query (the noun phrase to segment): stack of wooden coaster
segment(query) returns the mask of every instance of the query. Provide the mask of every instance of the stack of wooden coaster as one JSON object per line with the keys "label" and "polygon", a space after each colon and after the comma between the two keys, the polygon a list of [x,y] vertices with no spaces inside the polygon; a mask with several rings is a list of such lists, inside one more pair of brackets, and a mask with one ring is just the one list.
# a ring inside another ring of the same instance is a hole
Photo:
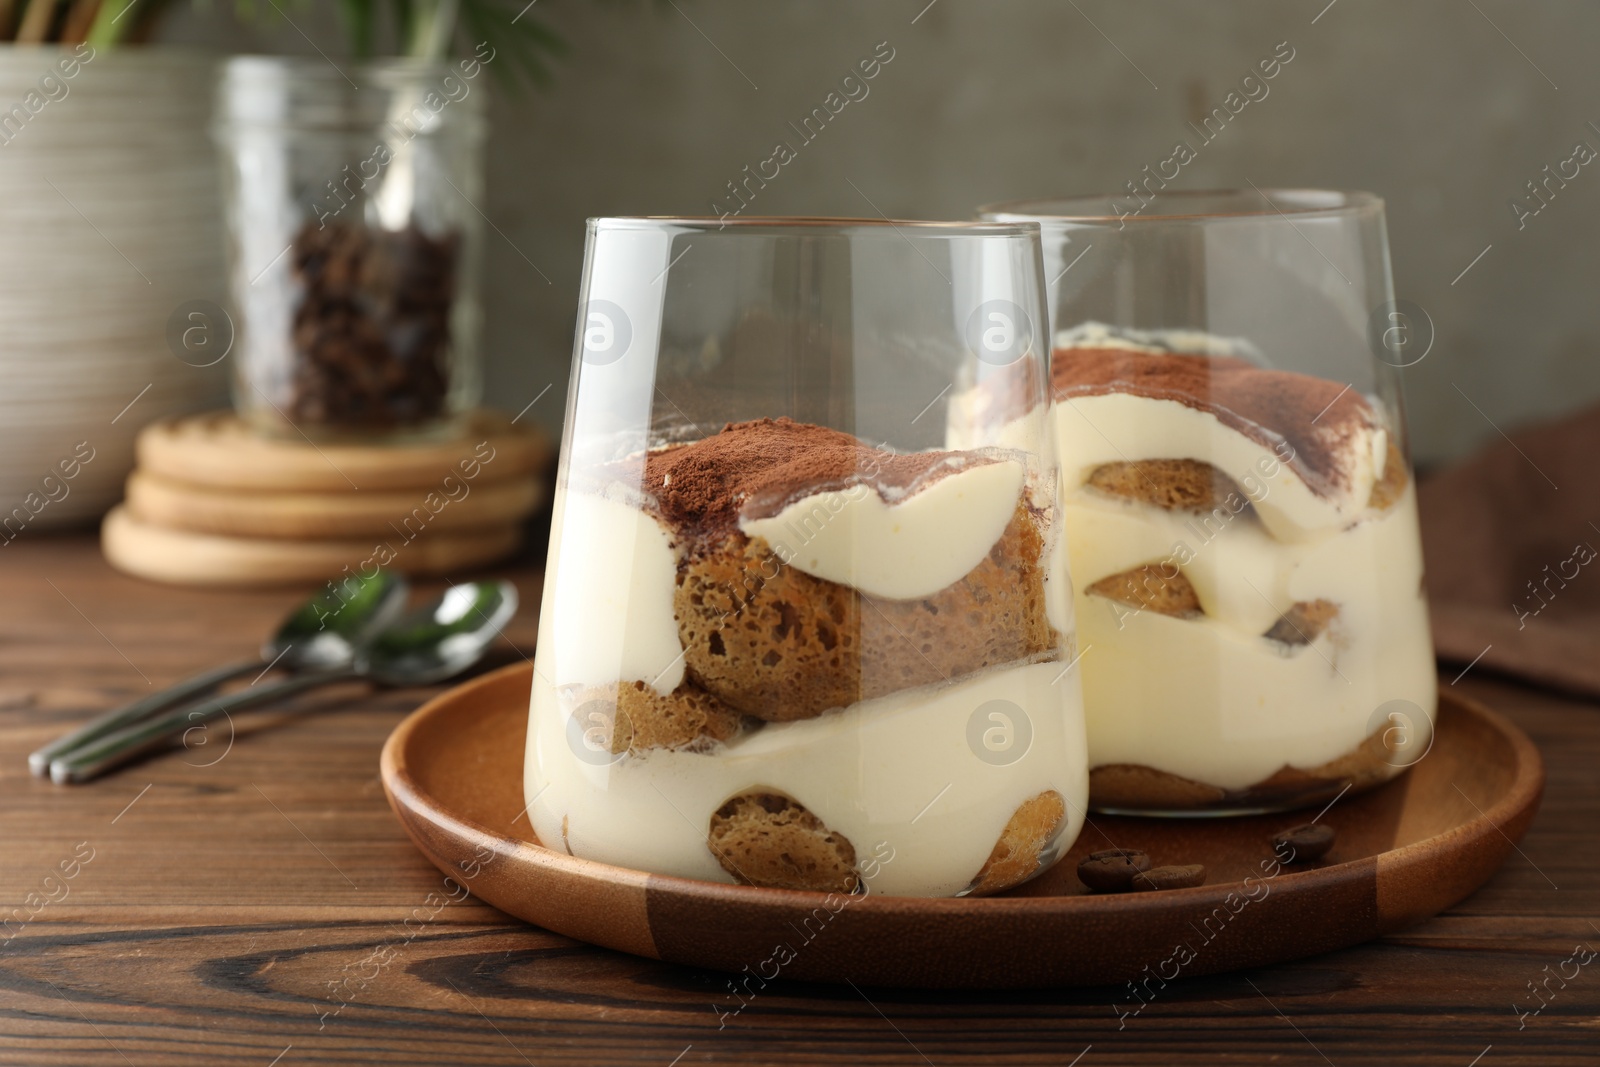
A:
{"label": "stack of wooden coaster", "polygon": [[107,515],[102,530],[102,548],[111,563],[126,572],[152,580],[189,585],[259,586],[317,582],[382,566],[412,575],[440,575],[503,558],[520,547],[524,520],[549,498],[552,450],[546,437],[495,412],[479,411],[466,418],[459,434],[448,439],[401,445],[326,444],[257,436],[230,412],[217,412],[154,423],[142,432],[137,443],[138,468],[128,479],[126,501]]}

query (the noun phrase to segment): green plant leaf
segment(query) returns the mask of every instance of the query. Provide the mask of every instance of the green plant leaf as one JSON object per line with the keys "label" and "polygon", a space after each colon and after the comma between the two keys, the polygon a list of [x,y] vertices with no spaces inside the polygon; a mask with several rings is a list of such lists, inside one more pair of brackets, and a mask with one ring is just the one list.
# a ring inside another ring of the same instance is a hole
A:
{"label": "green plant leaf", "polygon": [[[496,56],[489,65],[499,83],[514,88],[529,84],[546,88],[552,81],[553,63],[571,52],[568,42],[544,21],[541,10],[527,0],[338,0],[338,14],[347,34],[351,54],[358,59],[370,58],[378,48],[380,13],[386,7],[394,34],[394,47],[398,54],[436,58],[451,51],[450,43],[465,34],[468,52],[485,41]],[[136,24],[142,24],[170,5],[171,0],[104,0],[86,38],[96,48],[111,46],[125,40]],[[310,0],[230,0],[233,13],[244,24],[270,23],[286,16],[286,9],[307,10]],[[215,0],[193,0],[196,9],[212,9]]]}
{"label": "green plant leaf", "polygon": [[415,10],[413,0],[392,0],[394,16],[395,36],[397,41],[402,43],[409,42],[415,34]]}
{"label": "green plant leaf", "polygon": [[374,6],[371,0],[340,0],[339,11],[348,36],[352,55],[357,59],[367,59],[372,55],[375,29]]}
{"label": "green plant leaf", "polygon": [[570,49],[566,40],[543,23],[526,0],[461,0],[463,22],[475,39],[472,43],[486,42],[496,52],[496,61],[488,65],[501,84],[514,88],[525,82],[545,88],[552,82],[551,60],[567,55]]}
{"label": "green plant leaf", "polygon": [[[96,14],[85,41],[96,50],[113,46],[130,34],[141,19],[148,19],[154,15],[154,8],[166,6],[165,0],[104,0]],[[146,10],[130,15],[128,10],[141,1],[146,4]]]}

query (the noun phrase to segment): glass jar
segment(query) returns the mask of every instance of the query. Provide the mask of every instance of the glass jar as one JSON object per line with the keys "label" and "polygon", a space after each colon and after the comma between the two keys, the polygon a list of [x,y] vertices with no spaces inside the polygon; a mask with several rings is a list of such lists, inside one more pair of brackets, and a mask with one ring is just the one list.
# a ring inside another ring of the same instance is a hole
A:
{"label": "glass jar", "polygon": [[948,896],[997,892],[1041,872],[1061,855],[1082,826],[1087,780],[1070,599],[1047,426],[1043,284],[1036,226],[835,220],[591,219],[536,661],[526,767],[526,800],[539,841],[574,855],[653,873],[799,890]]}
{"label": "glass jar", "polygon": [[230,250],[230,291],[238,319],[233,399],[239,414],[261,431],[292,436],[381,438],[444,432],[480,395],[478,280],[482,219],[484,108],[483,64],[469,59],[450,66],[395,59],[339,68],[321,59],[247,56],[228,61],[220,79],[216,136],[222,151]]}
{"label": "glass jar", "polygon": [[1382,201],[1370,194],[1295,190],[1150,193],[1151,200],[1087,198],[994,205],[981,212],[986,219],[1041,223],[1054,329],[1052,388],[1070,558],[1076,576],[1091,767],[1091,804],[1101,810],[1140,813],[1238,813],[1326,803],[1343,791],[1381,784],[1421,757],[1431,744],[1436,688],[1414,490],[1400,389],[1400,366],[1424,354],[1395,343],[1412,323],[1393,297]]}

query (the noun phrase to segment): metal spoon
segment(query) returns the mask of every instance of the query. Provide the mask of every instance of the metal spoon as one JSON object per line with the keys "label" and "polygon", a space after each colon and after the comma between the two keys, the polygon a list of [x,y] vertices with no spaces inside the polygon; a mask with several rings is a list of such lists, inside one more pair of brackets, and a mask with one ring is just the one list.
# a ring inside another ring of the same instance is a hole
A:
{"label": "metal spoon", "polygon": [[403,608],[408,592],[406,580],[381,570],[371,577],[351,575],[305,603],[285,619],[276,633],[261,646],[261,660],[240,662],[205,671],[166,689],[106,713],[29,755],[29,768],[35,775],[48,775],[52,761],[89,742],[132,725],[173,704],[187,702],[234,678],[276,666],[293,673],[334,670],[353,663],[358,648],[365,644]]}
{"label": "metal spoon", "polygon": [[379,632],[348,667],[294,677],[270,686],[228,694],[186,709],[179,709],[96,740],[51,761],[50,776],[58,783],[82,783],[158,747],[191,727],[230,712],[333,683],[363,679],[387,686],[426,685],[449,678],[477,662],[515,612],[518,601],[515,587],[504,581],[456,584],[433,601],[399,618]]}

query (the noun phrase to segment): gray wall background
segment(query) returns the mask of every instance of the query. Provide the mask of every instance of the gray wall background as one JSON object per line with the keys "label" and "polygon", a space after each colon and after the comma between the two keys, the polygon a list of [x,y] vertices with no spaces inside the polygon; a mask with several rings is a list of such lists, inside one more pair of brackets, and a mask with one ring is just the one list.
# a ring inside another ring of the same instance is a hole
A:
{"label": "gray wall background", "polygon": [[[486,212],[505,237],[488,233],[486,273],[488,400],[515,412],[550,385],[528,416],[559,427],[574,329],[586,216],[619,214],[705,214],[746,164],[754,165],[881,40],[896,50],[865,98],[848,108],[760,193],[750,212],[961,219],[984,200],[1111,191],[1168,153],[1173,142],[1282,40],[1297,52],[1264,99],[1247,107],[1178,179],[1177,187],[1306,186],[1367,189],[1386,197],[1397,294],[1426,308],[1438,329],[1433,351],[1405,374],[1416,456],[1427,464],[1461,455],[1506,429],[1556,416],[1600,399],[1600,312],[1596,312],[1600,163],[1588,166],[1520,231],[1507,201],[1583,140],[1599,151],[1600,4],[1563,0],[1535,4],[1496,0],[1243,0],[1200,4],[1175,0],[871,0],[674,0],[628,3],[540,0],[536,9],[572,45],[551,90],[495,94]],[[227,49],[312,53],[307,37],[336,59],[345,52],[329,3],[289,10],[295,26],[239,27],[220,11],[175,10],[160,38]]]}

